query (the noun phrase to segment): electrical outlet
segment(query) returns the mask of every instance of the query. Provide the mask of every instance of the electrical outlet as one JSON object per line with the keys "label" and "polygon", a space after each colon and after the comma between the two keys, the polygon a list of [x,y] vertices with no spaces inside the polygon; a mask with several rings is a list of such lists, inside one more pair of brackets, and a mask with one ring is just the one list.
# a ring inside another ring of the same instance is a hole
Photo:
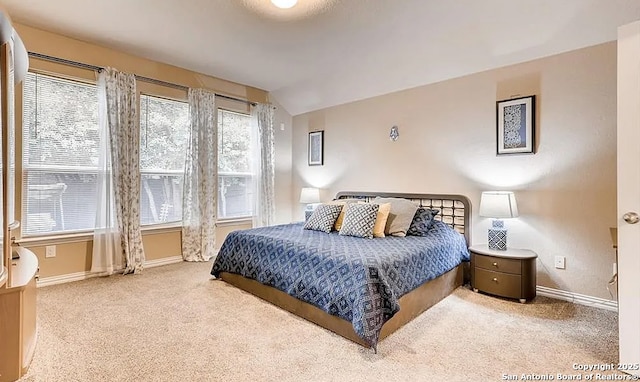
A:
{"label": "electrical outlet", "polygon": [[614,262],[613,265],[613,275],[616,275],[618,270],[617,269],[617,263]]}
{"label": "electrical outlet", "polygon": [[565,257],[563,256],[556,256],[555,259],[555,268],[560,269],[565,269]]}
{"label": "electrical outlet", "polygon": [[52,258],[56,257],[56,246],[52,245],[54,246],[46,246],[45,249],[45,257],[48,258]]}

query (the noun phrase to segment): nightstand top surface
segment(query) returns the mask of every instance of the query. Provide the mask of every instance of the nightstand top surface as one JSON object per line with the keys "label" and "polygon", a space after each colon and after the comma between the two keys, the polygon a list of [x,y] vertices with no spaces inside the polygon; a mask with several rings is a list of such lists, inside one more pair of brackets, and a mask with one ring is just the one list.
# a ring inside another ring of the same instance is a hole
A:
{"label": "nightstand top surface", "polygon": [[537,258],[537,255],[534,251],[526,249],[508,248],[505,250],[495,250],[489,249],[487,244],[480,245],[474,245],[469,247],[469,251],[473,252],[477,254],[492,256],[503,258],[526,259]]}

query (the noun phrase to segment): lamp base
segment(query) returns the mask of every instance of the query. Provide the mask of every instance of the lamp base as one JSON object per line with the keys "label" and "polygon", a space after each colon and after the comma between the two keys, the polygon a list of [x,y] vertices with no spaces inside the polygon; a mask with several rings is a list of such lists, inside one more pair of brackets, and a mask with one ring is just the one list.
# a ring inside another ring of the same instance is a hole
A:
{"label": "lamp base", "polygon": [[502,228],[488,228],[488,248],[494,250],[507,250],[507,230]]}
{"label": "lamp base", "polygon": [[311,215],[312,215],[315,210],[321,203],[309,203],[311,204],[307,204],[304,211],[305,217],[305,221],[307,221]]}

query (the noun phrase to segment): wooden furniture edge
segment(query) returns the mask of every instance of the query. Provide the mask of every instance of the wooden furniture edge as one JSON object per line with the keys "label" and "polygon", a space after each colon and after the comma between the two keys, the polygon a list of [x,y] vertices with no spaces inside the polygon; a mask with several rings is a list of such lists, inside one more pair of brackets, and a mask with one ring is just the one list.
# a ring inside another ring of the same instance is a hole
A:
{"label": "wooden furniture edge", "polygon": [[[263,299],[283,309],[333,332],[365,347],[371,347],[354,332],[352,323],[336,316],[330,315],[317,307],[289,295],[273,287],[265,285],[237,274],[221,272],[219,277],[226,282],[236,287]],[[436,278],[424,283],[399,299],[400,310],[388,321],[383,326],[378,340],[385,338],[453,292],[457,287],[462,286],[464,262],[455,268]]]}
{"label": "wooden furniture edge", "polygon": [[523,259],[535,259],[538,257],[537,253],[532,250],[520,248],[509,248],[506,250],[497,250],[489,249],[487,244],[483,244],[479,245],[473,245],[468,248],[469,252],[473,252],[481,255],[501,258],[506,259],[522,260]]}
{"label": "wooden furniture edge", "polygon": [[21,378],[27,371],[34,356],[37,340],[36,307],[36,279],[38,271],[38,260],[35,254],[26,248],[15,247],[20,255],[19,259],[11,260],[12,271],[9,279],[3,288],[0,288],[0,336],[3,340],[0,346],[0,381],[11,381]]}

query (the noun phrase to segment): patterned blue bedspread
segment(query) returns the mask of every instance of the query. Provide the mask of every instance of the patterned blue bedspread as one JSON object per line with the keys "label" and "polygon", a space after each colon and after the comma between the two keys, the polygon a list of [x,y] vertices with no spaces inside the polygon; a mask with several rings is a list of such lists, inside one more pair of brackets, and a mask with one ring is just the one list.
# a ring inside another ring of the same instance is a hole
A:
{"label": "patterned blue bedspread", "polygon": [[351,322],[356,333],[367,343],[376,347],[382,325],[399,311],[398,299],[418,286],[447,272],[470,258],[463,236],[445,224],[437,221],[426,237],[413,236],[366,239],[301,229],[303,223],[258,228],[231,232],[224,241],[210,273],[218,278],[220,272],[236,273],[276,288],[332,314]]}

